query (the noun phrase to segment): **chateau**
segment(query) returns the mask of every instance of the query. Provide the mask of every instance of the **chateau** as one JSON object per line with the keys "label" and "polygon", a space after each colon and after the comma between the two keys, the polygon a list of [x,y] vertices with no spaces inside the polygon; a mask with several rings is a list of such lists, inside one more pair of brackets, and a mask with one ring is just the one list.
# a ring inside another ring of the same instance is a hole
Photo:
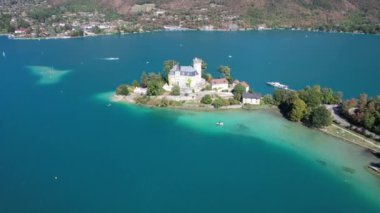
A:
{"label": "chateau", "polygon": [[194,88],[201,87],[205,82],[202,78],[202,60],[198,58],[194,58],[193,61],[193,66],[181,66],[178,64],[174,65],[170,71],[168,77],[170,87],[171,86],[177,85],[181,88]]}

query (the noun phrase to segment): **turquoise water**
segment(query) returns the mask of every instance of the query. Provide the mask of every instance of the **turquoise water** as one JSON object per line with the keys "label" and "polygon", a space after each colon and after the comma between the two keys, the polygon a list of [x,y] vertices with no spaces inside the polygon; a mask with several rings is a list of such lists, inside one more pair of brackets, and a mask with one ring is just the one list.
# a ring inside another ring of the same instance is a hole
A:
{"label": "turquoise water", "polygon": [[[276,212],[379,212],[380,180],[365,171],[365,164],[374,159],[362,149],[289,122],[269,112],[246,112],[210,113],[147,109],[114,103],[108,108],[108,92],[117,85],[137,78],[142,70],[160,70],[162,60],[174,58],[187,65],[195,55],[209,62],[209,70],[214,73],[219,64],[231,65],[235,77],[249,81],[254,90],[264,93],[272,91],[263,84],[267,81],[281,81],[295,88],[317,83],[344,91],[348,98],[364,91],[371,95],[379,94],[379,74],[380,37],[363,35],[311,33],[306,32],[271,31],[267,32],[217,33],[186,32],[176,33],[159,33],[125,36],[109,36],[83,39],[27,41],[0,38],[0,51],[6,51],[6,58],[0,58],[0,212]],[[52,66],[55,72],[71,71],[58,76],[53,83],[43,84],[38,82],[46,75],[37,75],[30,66],[43,71]],[[214,122],[224,120],[224,128],[216,128]],[[100,60],[108,57],[120,57],[119,61]]]}

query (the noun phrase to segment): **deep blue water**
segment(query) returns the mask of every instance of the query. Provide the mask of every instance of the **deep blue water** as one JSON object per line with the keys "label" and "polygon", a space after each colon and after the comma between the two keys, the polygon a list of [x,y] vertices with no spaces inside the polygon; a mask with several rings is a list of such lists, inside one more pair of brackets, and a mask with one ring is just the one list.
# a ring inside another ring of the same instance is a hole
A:
{"label": "deep blue water", "polygon": [[[343,91],[349,97],[365,92],[371,95],[379,94],[380,60],[380,37],[367,35],[333,34],[302,32],[271,31],[265,32],[217,33],[187,32],[171,33],[166,32],[125,36],[110,36],[64,40],[46,40],[36,41],[10,40],[0,36],[0,51],[6,51],[6,58],[0,58],[0,212],[268,212],[374,212],[379,211],[368,200],[351,188],[295,155],[284,151],[262,140],[229,134],[218,135],[187,128],[176,122],[177,112],[159,111],[141,115],[138,109],[117,105],[107,108],[105,103],[94,101],[93,94],[111,90],[118,84],[138,79],[141,71],[159,71],[163,60],[172,58],[186,65],[196,56],[203,58],[209,65],[209,71],[216,75],[216,69],[221,64],[230,65],[235,77],[249,82],[255,91],[266,93],[272,90],[265,85],[265,81],[281,81],[296,89],[306,85],[319,84]],[[30,65],[73,70],[58,83],[51,85],[36,85],[38,77],[31,74],[26,67]],[[120,57],[119,61],[98,60],[105,57]]]}

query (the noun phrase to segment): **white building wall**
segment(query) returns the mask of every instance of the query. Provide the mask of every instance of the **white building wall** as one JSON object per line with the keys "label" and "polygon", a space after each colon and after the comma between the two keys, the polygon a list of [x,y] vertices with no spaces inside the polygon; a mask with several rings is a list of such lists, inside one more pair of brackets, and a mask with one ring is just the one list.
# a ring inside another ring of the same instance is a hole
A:
{"label": "white building wall", "polygon": [[212,85],[212,89],[214,90],[215,89],[219,91],[226,90],[228,90],[229,89],[228,84],[227,82],[226,84],[222,84]]}
{"label": "white building wall", "polygon": [[249,104],[256,105],[260,105],[260,99],[253,99],[247,98],[243,98],[243,104]]}

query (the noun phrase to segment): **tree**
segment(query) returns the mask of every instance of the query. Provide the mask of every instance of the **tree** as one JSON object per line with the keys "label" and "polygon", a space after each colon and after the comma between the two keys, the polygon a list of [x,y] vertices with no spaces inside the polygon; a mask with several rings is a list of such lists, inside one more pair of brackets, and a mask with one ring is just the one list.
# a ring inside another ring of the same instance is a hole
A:
{"label": "tree", "polygon": [[163,77],[166,83],[167,82],[168,84],[168,75],[170,71],[177,62],[173,60],[167,60],[163,62]]}
{"label": "tree", "polygon": [[138,81],[136,80],[134,80],[131,84],[132,87],[138,87],[139,85]]}
{"label": "tree", "polygon": [[116,92],[117,95],[122,95],[126,96],[129,95],[129,90],[128,85],[121,85],[117,87]]}
{"label": "tree", "polygon": [[335,103],[341,103],[343,99],[343,92],[339,91],[335,92],[333,94],[335,101]]}
{"label": "tree", "polygon": [[309,119],[309,124],[311,127],[320,128],[331,125],[332,123],[332,118],[330,112],[323,106],[318,106],[320,107],[313,108],[310,114]]}
{"label": "tree", "polygon": [[365,128],[370,130],[373,129],[374,126],[376,121],[376,117],[372,114],[368,112],[366,112],[363,117],[363,125]]}
{"label": "tree", "polygon": [[190,78],[188,78],[186,82],[186,86],[190,88],[191,87],[192,79]]}
{"label": "tree", "polygon": [[306,103],[308,107],[316,107],[322,104],[322,97],[320,87],[321,86],[317,85],[312,87],[307,87],[304,89],[299,91],[298,93],[300,98]]}
{"label": "tree", "polygon": [[304,101],[302,99],[298,98],[291,104],[291,109],[288,115],[289,120],[297,122],[301,120],[304,116],[306,112],[306,105]]}
{"label": "tree", "polygon": [[204,104],[211,104],[212,103],[212,99],[210,95],[207,95],[203,96],[200,102]]}
{"label": "tree", "polygon": [[360,110],[364,110],[366,108],[368,100],[368,95],[364,93],[363,93],[359,95],[358,104],[358,106]]}
{"label": "tree", "polygon": [[218,71],[223,77],[227,79],[227,80],[230,84],[234,81],[233,80],[231,76],[231,69],[227,66],[223,66],[223,65],[219,67]]}
{"label": "tree", "polygon": [[286,104],[289,105],[298,97],[297,93],[289,90],[285,90],[280,89],[276,90],[275,90],[273,94],[273,98],[275,102],[276,105]]}
{"label": "tree", "polygon": [[234,95],[234,99],[239,100],[237,101],[241,101],[243,93],[245,92],[245,88],[246,87],[242,86],[240,83],[236,85],[232,91],[232,92]]}
{"label": "tree", "polygon": [[215,108],[219,108],[223,106],[228,106],[230,104],[229,100],[221,99],[223,98],[218,97],[218,98],[214,100],[212,104]]}
{"label": "tree", "polygon": [[343,102],[342,106],[343,112],[347,115],[349,115],[349,111],[350,109],[355,107],[357,106],[357,102],[356,99],[350,99],[348,100],[344,102]]}
{"label": "tree", "polygon": [[179,96],[180,94],[180,87],[178,85],[174,85],[171,92],[171,95],[175,96]]}
{"label": "tree", "polygon": [[142,72],[140,79],[140,85],[142,88],[146,88],[147,87],[148,79],[148,74],[147,76],[146,72]]}
{"label": "tree", "polygon": [[336,104],[337,102],[337,101],[334,96],[333,90],[330,88],[323,88],[322,90],[321,88],[322,103],[325,104]]}
{"label": "tree", "polygon": [[151,73],[148,75],[147,84],[147,95],[152,96],[157,96],[162,94],[163,92],[163,88],[164,82],[162,79],[161,75],[153,73]]}
{"label": "tree", "polygon": [[275,102],[272,95],[268,94],[269,95],[264,95],[261,99],[261,103],[265,105],[275,105]]}
{"label": "tree", "polygon": [[210,81],[212,79],[212,75],[209,73],[208,73],[206,69],[207,69],[208,65],[208,64],[203,61],[202,64],[202,68],[201,66],[202,70],[202,78],[206,80],[206,81]]}

